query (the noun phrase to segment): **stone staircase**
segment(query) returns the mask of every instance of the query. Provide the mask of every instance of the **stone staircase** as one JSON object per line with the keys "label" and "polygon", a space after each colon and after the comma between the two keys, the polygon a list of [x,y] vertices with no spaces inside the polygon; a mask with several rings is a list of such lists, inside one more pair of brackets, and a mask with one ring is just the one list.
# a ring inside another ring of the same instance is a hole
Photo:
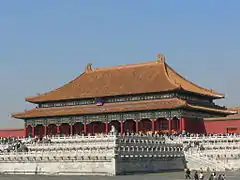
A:
{"label": "stone staircase", "polygon": [[207,157],[200,155],[202,154],[193,153],[195,154],[191,153],[185,152],[185,158],[187,163],[187,167],[192,170],[200,170],[207,171],[215,169],[217,171],[225,171],[226,169],[225,164],[221,163],[223,162],[218,162],[214,159],[210,159]]}

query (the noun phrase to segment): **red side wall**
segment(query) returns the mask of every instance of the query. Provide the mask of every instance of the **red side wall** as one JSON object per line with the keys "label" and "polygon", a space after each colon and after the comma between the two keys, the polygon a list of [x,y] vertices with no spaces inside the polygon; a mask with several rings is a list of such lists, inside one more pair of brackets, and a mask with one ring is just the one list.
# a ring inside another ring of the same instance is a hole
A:
{"label": "red side wall", "polygon": [[207,133],[240,133],[240,119],[238,120],[224,120],[208,121],[204,121],[205,128]]}
{"label": "red side wall", "polygon": [[0,129],[0,137],[24,137],[25,134],[24,129]]}

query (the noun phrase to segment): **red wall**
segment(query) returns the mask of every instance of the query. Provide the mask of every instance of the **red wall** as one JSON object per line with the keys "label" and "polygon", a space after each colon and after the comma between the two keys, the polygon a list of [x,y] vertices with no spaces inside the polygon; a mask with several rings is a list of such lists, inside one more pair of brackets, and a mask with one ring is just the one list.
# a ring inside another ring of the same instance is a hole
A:
{"label": "red wall", "polygon": [[0,137],[24,137],[25,134],[24,129],[0,129]]}
{"label": "red wall", "polygon": [[233,129],[229,131],[234,131],[234,133],[240,133],[240,119],[238,120],[217,120],[213,121],[207,120],[204,121],[205,128],[207,133],[228,133],[227,131],[228,128],[232,128]]}

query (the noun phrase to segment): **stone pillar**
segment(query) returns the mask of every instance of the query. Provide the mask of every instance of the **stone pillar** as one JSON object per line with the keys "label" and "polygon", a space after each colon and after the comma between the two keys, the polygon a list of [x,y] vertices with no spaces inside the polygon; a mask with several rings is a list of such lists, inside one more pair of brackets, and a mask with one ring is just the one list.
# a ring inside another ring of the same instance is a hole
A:
{"label": "stone pillar", "polygon": [[35,137],[35,126],[31,126],[31,130],[32,132],[31,133],[32,137]]}
{"label": "stone pillar", "polygon": [[44,136],[47,136],[47,127],[49,126],[45,125],[44,126]]}
{"label": "stone pillar", "polygon": [[171,132],[172,128],[172,118],[168,118],[168,131]]}
{"label": "stone pillar", "polygon": [[84,134],[87,135],[87,125],[85,121],[84,124]]}
{"label": "stone pillar", "polygon": [[73,135],[73,124],[69,124],[70,126],[70,135]]}
{"label": "stone pillar", "polygon": [[120,122],[120,130],[121,132],[120,133],[122,137],[124,133],[124,121],[122,119]]}
{"label": "stone pillar", "polygon": [[108,126],[108,122],[105,122],[105,133],[108,134],[109,133]]}
{"label": "stone pillar", "polygon": [[136,128],[136,133],[140,132],[139,131],[139,121],[137,120],[135,121],[136,125],[135,130]]}
{"label": "stone pillar", "polygon": [[151,120],[152,124],[152,133],[156,132],[155,131],[155,119],[153,119]]}

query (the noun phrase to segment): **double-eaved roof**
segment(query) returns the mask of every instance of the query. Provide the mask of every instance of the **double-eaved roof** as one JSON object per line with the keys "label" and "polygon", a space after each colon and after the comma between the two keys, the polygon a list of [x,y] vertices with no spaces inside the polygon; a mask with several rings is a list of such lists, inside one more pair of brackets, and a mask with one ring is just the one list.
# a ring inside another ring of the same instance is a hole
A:
{"label": "double-eaved roof", "polygon": [[[172,91],[177,90],[182,90],[195,93],[201,95],[210,97],[214,99],[220,98],[224,98],[223,94],[201,87],[187,80],[171,68],[165,61],[165,56],[158,55],[157,60],[151,62],[118,66],[103,68],[92,68],[91,64],[88,64],[84,73],[83,73],[75,79],[63,86],[50,92],[31,97],[26,98],[26,101],[34,103],[49,102],[80,99],[91,98],[97,98],[111,96],[137,94],[141,94]],[[37,108],[20,113],[13,114],[13,117],[22,119],[36,117],[58,116],[69,115],[92,114],[128,111],[136,111],[160,109],[167,109],[183,107],[196,109],[200,109],[207,111],[217,112],[227,114],[231,113],[231,111],[224,109],[210,108],[188,104],[187,101],[176,98],[171,99],[163,99],[151,101],[143,101],[111,103],[107,103],[102,106],[91,105],[73,106],[42,108]]]}
{"label": "double-eaved roof", "polygon": [[189,104],[187,101],[176,98],[175,98],[170,99],[147,100],[139,101],[122,102],[114,103],[107,103],[102,106],[97,106],[94,104],[89,105],[73,106],[58,107],[44,108],[36,108],[21,113],[17,113],[12,116],[15,118],[25,119],[32,118],[51,117],[62,116],[81,115],[96,114],[106,113],[129,112],[140,111],[153,110],[157,110],[161,109],[165,110],[170,109],[184,108],[191,109],[196,109],[205,111],[225,114],[229,114],[235,112],[225,109],[220,109],[198,106]]}

